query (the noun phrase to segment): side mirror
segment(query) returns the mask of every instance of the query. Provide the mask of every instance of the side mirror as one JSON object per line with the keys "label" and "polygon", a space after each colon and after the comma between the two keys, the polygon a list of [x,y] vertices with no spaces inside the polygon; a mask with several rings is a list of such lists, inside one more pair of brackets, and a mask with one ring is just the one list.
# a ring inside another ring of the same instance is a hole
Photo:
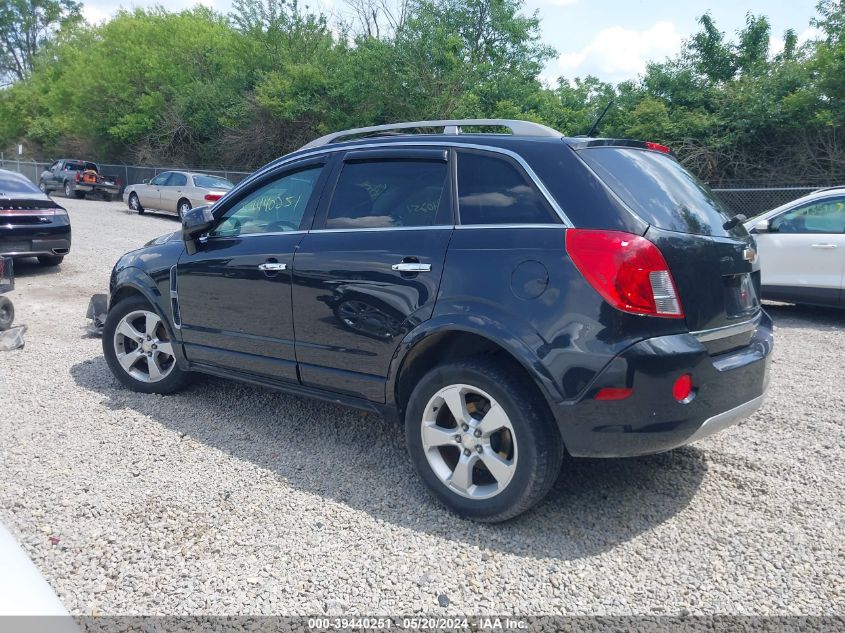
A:
{"label": "side mirror", "polygon": [[769,220],[762,220],[753,225],[753,232],[758,233],[766,233],[770,231],[770,224]]}
{"label": "side mirror", "polygon": [[203,206],[193,208],[183,214],[182,221],[182,239],[186,242],[191,242],[203,234],[206,233],[213,227],[215,220],[211,207],[207,206]]}

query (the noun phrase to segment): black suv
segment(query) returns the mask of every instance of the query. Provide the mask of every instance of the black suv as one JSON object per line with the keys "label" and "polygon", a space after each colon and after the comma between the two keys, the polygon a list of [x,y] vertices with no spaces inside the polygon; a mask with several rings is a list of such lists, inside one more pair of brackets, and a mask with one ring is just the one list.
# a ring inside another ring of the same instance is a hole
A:
{"label": "black suv", "polygon": [[665,451],[698,440],[751,414],[761,403],[767,384],[773,325],[759,303],[759,267],[753,241],[741,224],[659,144],[624,140],[568,138],[545,126],[519,120],[424,121],[352,130],[323,137],[257,171],[211,207],[195,208],[184,216],[182,232],[164,236],[121,258],[112,272],[110,308],[103,338],[105,356],[115,376],[132,390],[164,394],[183,387],[191,371],[223,376],[376,411],[403,423],[410,455],[423,481],[452,511],[481,521],[512,518],[542,499],[557,477],[565,451],[576,457],[621,457]]}

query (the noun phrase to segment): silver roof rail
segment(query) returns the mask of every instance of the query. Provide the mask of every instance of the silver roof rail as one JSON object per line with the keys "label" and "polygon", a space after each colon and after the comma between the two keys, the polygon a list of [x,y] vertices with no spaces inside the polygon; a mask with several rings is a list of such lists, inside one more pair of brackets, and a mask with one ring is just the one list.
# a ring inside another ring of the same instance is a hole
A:
{"label": "silver roof rail", "polygon": [[383,132],[387,133],[402,130],[410,130],[420,128],[443,128],[443,134],[450,135],[456,135],[461,133],[461,128],[470,126],[503,127],[509,129],[514,136],[535,137],[563,137],[561,133],[551,128],[541,124],[529,121],[502,119],[465,119],[461,120],[439,120],[407,122],[365,127],[346,130],[325,135],[306,144],[301,149],[307,149],[323,146],[337,141],[346,137]]}

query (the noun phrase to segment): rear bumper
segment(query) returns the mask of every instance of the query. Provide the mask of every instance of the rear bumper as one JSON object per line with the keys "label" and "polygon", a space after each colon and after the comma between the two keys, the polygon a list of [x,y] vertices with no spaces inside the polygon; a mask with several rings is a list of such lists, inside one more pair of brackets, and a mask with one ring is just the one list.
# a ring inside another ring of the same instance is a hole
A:
{"label": "rear bumper", "polygon": [[35,235],[18,230],[9,235],[0,235],[0,255],[25,257],[43,255],[55,256],[68,254],[71,247],[71,233],[69,227],[62,227],[61,231],[51,232],[39,231]]}
{"label": "rear bumper", "polygon": [[73,183],[72,186],[73,191],[91,193],[107,193],[113,195],[117,195],[120,189],[115,185],[110,185],[87,183]]}
{"label": "rear bumper", "polygon": [[[762,404],[768,384],[771,353],[773,344],[771,319],[763,312],[747,344],[737,349],[712,355],[699,338],[690,333],[648,339],[634,345],[611,361],[579,401],[559,403],[553,409],[568,450],[573,456],[592,457],[620,457],[658,453],[697,441],[736,423],[750,415]],[[677,402],[672,395],[673,382],[683,374],[692,374],[695,395],[685,403]],[[632,394],[624,400],[608,401],[594,400],[595,394],[604,387],[633,389]]]}

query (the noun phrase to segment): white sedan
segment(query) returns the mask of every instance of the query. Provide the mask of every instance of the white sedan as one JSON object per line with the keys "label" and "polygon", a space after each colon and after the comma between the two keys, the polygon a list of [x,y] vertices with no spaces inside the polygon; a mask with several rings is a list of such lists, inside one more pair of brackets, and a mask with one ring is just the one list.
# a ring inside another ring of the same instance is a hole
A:
{"label": "white sedan", "polygon": [[745,228],[755,236],[761,261],[762,285],[763,298],[781,301],[839,307],[845,307],[845,186],[818,191],[765,213],[745,223]]}
{"label": "white sedan", "polygon": [[152,209],[177,213],[181,219],[185,212],[194,207],[212,204],[234,187],[233,183],[221,177],[198,173],[179,171],[165,171],[148,182],[127,186],[123,194],[123,198],[129,208],[141,214]]}

